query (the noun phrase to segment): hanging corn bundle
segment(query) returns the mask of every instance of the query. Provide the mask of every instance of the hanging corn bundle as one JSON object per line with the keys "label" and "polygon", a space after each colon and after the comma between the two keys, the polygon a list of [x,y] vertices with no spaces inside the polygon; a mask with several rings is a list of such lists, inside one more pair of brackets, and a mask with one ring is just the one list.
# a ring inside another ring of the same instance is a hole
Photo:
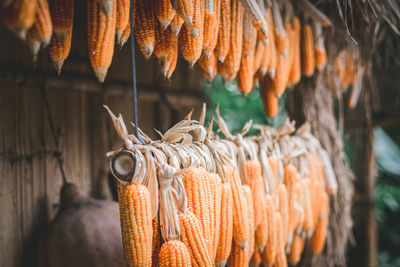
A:
{"label": "hanging corn bundle", "polygon": [[108,153],[111,157],[111,169],[118,180],[119,188],[120,210],[125,259],[129,266],[149,266],[153,263],[163,266],[246,266],[250,263],[281,266],[297,263],[301,258],[305,241],[309,238],[311,252],[318,255],[323,249],[326,241],[329,212],[329,194],[335,194],[337,186],[330,161],[325,152],[310,132],[307,123],[297,130],[288,122],[278,130],[267,127],[258,127],[261,136],[244,137],[252,125],[251,121],[246,124],[240,134],[232,135],[217,109],[217,123],[225,138],[217,138],[212,131],[213,120],[208,128],[204,128],[204,109],[199,122],[191,119],[191,114],[160,136],[160,140],[152,140],[139,129],[139,134],[145,145],[127,131],[121,115],[117,117],[108,110],[118,133],[125,143],[124,148]]}

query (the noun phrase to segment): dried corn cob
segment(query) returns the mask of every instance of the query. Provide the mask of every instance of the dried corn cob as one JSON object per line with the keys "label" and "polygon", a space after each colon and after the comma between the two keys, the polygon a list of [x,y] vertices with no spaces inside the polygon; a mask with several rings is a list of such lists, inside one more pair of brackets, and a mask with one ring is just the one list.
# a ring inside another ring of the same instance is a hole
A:
{"label": "dried corn cob", "polygon": [[243,29],[243,44],[241,60],[238,76],[238,88],[246,97],[248,93],[250,93],[253,87],[254,61],[254,52],[257,40],[257,34],[256,30],[253,26],[250,14],[247,11],[244,16]]}
{"label": "dried corn cob", "polygon": [[243,24],[244,8],[240,1],[241,0],[232,0],[232,14],[230,47],[229,51],[226,58],[223,63],[223,68],[226,75],[222,78],[232,81],[236,76],[240,66],[241,61],[243,38]]}
{"label": "dried corn cob", "polygon": [[257,246],[255,244],[254,251],[254,252],[250,260],[250,266],[252,267],[256,267],[260,266],[261,262],[261,255],[259,251]]}
{"label": "dried corn cob", "polygon": [[188,249],[186,248],[185,244],[178,240],[173,240],[167,242],[163,244],[160,251],[159,262],[160,262],[159,266],[162,267],[184,267],[191,266],[191,261]]}
{"label": "dried corn cob", "polygon": [[176,37],[175,42],[173,42],[169,49],[169,52],[167,56],[164,64],[162,68],[162,72],[165,78],[170,79],[176,67],[178,56],[178,40]]}
{"label": "dried corn cob", "polygon": [[259,160],[248,160],[245,166],[247,174],[247,183],[251,190],[253,199],[255,223],[255,227],[258,227],[261,223],[263,219],[264,207],[261,203],[263,203],[265,196],[265,187],[261,172],[261,166]]}
{"label": "dried corn cob", "polygon": [[[116,26],[116,34],[118,42],[119,43],[121,43],[121,39],[129,24],[130,18],[129,11],[130,13],[130,0],[116,0],[117,1],[117,5]],[[135,8],[135,0],[133,3],[133,8]]]}
{"label": "dried corn cob", "polygon": [[160,29],[162,27],[158,21],[156,23],[156,42],[154,51],[154,55],[158,58],[159,64],[164,65],[164,64],[172,46],[177,43],[177,36],[173,34],[170,27],[168,27],[164,30]]}
{"label": "dried corn cob", "polygon": [[30,49],[34,56],[34,61],[35,61],[40,48],[46,47],[50,42],[52,34],[53,28],[49,8],[47,0],[37,0],[38,4],[37,6],[37,10],[34,24],[32,26],[27,33],[27,42],[30,48]]}
{"label": "dried corn cob", "polygon": [[293,265],[296,265],[300,261],[302,253],[304,249],[305,243],[305,238],[300,234],[302,233],[295,233],[295,234],[292,241],[290,249],[290,252],[288,256],[288,262]]}
{"label": "dried corn cob", "polygon": [[277,251],[274,266],[279,267],[287,267],[287,261],[286,256],[285,249],[284,232],[284,223],[282,219],[282,217],[280,213],[276,213],[275,216],[275,224],[277,227]]}
{"label": "dried corn cob", "polygon": [[201,224],[203,232],[203,236],[207,243],[207,248],[210,254],[211,250],[209,246],[211,245],[211,224],[210,226],[211,216],[210,210],[211,196],[208,184],[209,176],[208,172],[203,168],[191,168],[186,171],[182,179],[186,191],[188,208],[192,208],[194,214],[199,220]]}
{"label": "dried corn cob", "polygon": [[311,239],[311,250],[313,254],[317,254],[321,253],[323,249],[325,244],[327,228],[328,224],[329,214],[329,200],[328,193],[324,192],[322,197],[321,204],[322,206],[320,214],[313,235]]}
{"label": "dried corn cob", "polygon": [[279,164],[277,158],[273,156],[269,156],[271,157],[268,157],[268,162],[271,168],[271,170],[273,174],[274,179],[273,184],[274,185],[271,191],[273,193],[275,193],[276,189],[277,189],[279,173]]}
{"label": "dried corn cob", "polygon": [[153,231],[151,215],[151,208],[150,195],[146,186],[139,184],[130,184],[130,185],[123,187],[119,184],[119,199],[120,211],[121,227],[125,260],[127,266],[150,266],[152,259],[152,237]]}
{"label": "dried corn cob", "polygon": [[202,44],[203,52],[208,58],[216,46],[218,36],[219,23],[220,3],[221,0],[206,0],[205,12],[204,21],[204,29],[203,46]]}
{"label": "dried corn cob", "polygon": [[14,0],[2,11],[3,20],[4,24],[20,38],[25,40],[28,29],[30,29],[33,24],[35,20],[35,16],[37,11],[38,1],[26,0]]}
{"label": "dried corn cob", "polygon": [[263,251],[264,248],[268,240],[268,218],[266,198],[270,198],[270,196],[266,195],[263,199],[256,204],[255,203],[255,208],[256,210],[256,205],[258,205],[262,207],[262,218],[261,222],[258,226],[255,233],[255,241],[257,249],[258,250]]}
{"label": "dried corn cob", "polygon": [[252,21],[253,26],[255,27],[259,34],[258,35],[261,40],[266,40],[267,36],[267,27],[263,12],[261,8],[255,0],[241,0],[242,4],[244,5],[245,9],[250,16]]}
{"label": "dried corn cob", "polygon": [[210,177],[210,181],[209,185],[211,193],[211,205],[210,203],[211,211],[211,241],[210,239],[211,247],[211,251],[210,255],[213,262],[216,257],[217,250],[219,237],[220,233],[219,228],[220,230],[221,216],[221,200],[222,186],[221,179],[219,175],[211,172]]}
{"label": "dried corn cob", "polygon": [[[194,8],[193,25],[189,26],[185,24],[183,28],[180,33],[180,42],[181,52],[184,58],[188,61],[192,67],[200,57],[201,55],[203,39],[204,21],[204,0],[194,0]],[[196,37],[194,37],[190,30],[194,28],[193,27],[197,29]]]}
{"label": "dried corn cob", "polygon": [[203,75],[210,83],[214,78],[216,74],[217,70],[217,61],[215,56],[214,53],[212,53],[207,57],[203,52],[202,55],[199,60],[199,66],[201,67]]}
{"label": "dried corn cob", "polygon": [[[151,266],[159,266],[159,257],[161,245],[161,239],[158,216],[156,216],[156,217],[152,219],[152,234],[153,232],[152,241],[152,262]],[[189,260],[190,262],[190,257]]]}
{"label": "dried corn cob", "polygon": [[149,59],[153,52],[156,40],[155,39],[155,29],[156,25],[155,12],[155,5],[153,5],[152,1],[142,0],[136,0],[135,28],[134,29],[136,38],[139,48],[147,60]]}
{"label": "dried corn cob", "polygon": [[206,246],[206,242],[203,236],[201,224],[200,222],[193,213],[187,210],[184,214],[179,214],[179,220],[181,231],[181,240],[185,245],[189,251],[192,266],[212,266],[212,262]]}
{"label": "dried corn cob", "polygon": [[314,34],[315,62],[315,67],[319,69],[320,70],[324,68],[326,64],[327,58],[322,28],[322,25],[317,22],[314,22],[313,27],[314,25]]}
{"label": "dried corn cob", "polygon": [[249,241],[246,247],[249,259],[249,261],[252,255],[253,255],[255,242],[255,230],[254,211],[254,207],[251,189],[248,185],[242,185],[243,189],[246,199],[248,215],[249,229]]}
{"label": "dried corn cob", "polygon": [[269,9],[267,9],[267,24],[269,29],[268,34],[268,40],[269,38],[268,47],[269,47],[266,52],[268,51],[269,55],[268,56],[268,66],[267,68],[269,73],[272,78],[274,78],[276,73],[277,59],[277,53],[275,37],[275,29],[274,31],[275,26],[273,20],[272,11],[269,7]]}
{"label": "dried corn cob", "polygon": [[284,184],[280,184],[278,187],[279,208],[279,212],[281,217],[281,226],[282,230],[281,234],[282,240],[280,241],[283,247],[287,246],[286,245],[287,238],[288,232],[289,218],[288,197],[288,192],[286,187]]}
{"label": "dried corn cob", "polygon": [[[264,54],[266,47],[264,44],[264,41],[258,38],[254,55],[254,62],[253,69],[253,73],[255,73],[261,68],[263,60]],[[265,74],[264,72],[263,74]]]}
{"label": "dried corn cob", "polygon": [[155,4],[156,6],[155,10],[156,12],[156,16],[161,26],[162,30],[166,29],[172,20],[175,15],[175,10],[174,10],[170,0],[157,0]]}
{"label": "dried corn cob", "polygon": [[231,251],[232,238],[233,230],[233,222],[232,218],[233,214],[233,201],[231,188],[230,184],[227,182],[222,185],[221,200],[221,213],[220,232],[215,261],[215,265],[218,267],[225,266],[228,258]]}
{"label": "dried corn cob", "polygon": [[308,231],[312,229],[314,225],[313,220],[312,212],[312,208],[310,196],[310,192],[309,190],[311,181],[309,178],[305,178],[300,182],[302,182],[303,190],[303,202],[304,214],[305,218],[303,228],[304,231]]}
{"label": "dried corn cob", "polygon": [[99,81],[99,82],[103,82],[106,76],[109,67],[111,63],[114,51],[115,30],[116,16],[115,0],[111,13],[106,17],[99,8],[98,1],[96,0],[87,0],[88,24],[88,46],[90,62]]}
{"label": "dried corn cob", "polygon": [[183,19],[176,14],[175,15],[171,21],[170,24],[171,29],[173,33],[174,33],[177,37],[179,33],[183,24]]}
{"label": "dried corn cob", "polygon": [[272,11],[274,28],[274,34],[277,53],[280,54],[284,55],[286,58],[289,45],[288,35],[284,27],[283,21],[280,12],[278,4],[276,0],[272,0]]}
{"label": "dried corn cob", "polygon": [[263,77],[263,78],[261,82],[261,90],[262,98],[265,110],[267,115],[272,118],[273,117],[278,113],[278,99],[276,93],[274,89],[274,82],[271,78],[269,74],[268,74]]}
{"label": "dried corn cob", "polygon": [[228,173],[227,180],[230,184],[232,190],[233,202],[233,238],[238,246],[244,249],[248,243],[249,239],[249,227],[247,212],[247,208],[246,199],[244,196],[238,171],[231,169],[224,172]]}
{"label": "dried corn cob", "polygon": [[214,53],[219,61],[223,63],[229,51],[230,46],[231,24],[231,0],[218,0],[221,1],[220,6],[219,25],[218,34],[218,38]]}
{"label": "dried corn cob", "polygon": [[118,46],[121,50],[122,48],[129,38],[130,36],[131,31],[130,22],[129,22],[118,41]]}
{"label": "dried corn cob", "polygon": [[314,51],[315,53],[314,44],[313,33],[312,29],[310,25],[306,23],[302,26],[301,47],[301,54],[302,72],[304,75],[309,76],[313,75],[315,67],[315,60]]}
{"label": "dried corn cob", "polygon": [[264,266],[266,266],[273,265],[275,261],[276,256],[277,244],[278,240],[277,233],[277,227],[275,220],[275,203],[273,198],[269,195],[267,195],[265,199],[266,199],[267,218],[268,224],[268,237],[267,244],[266,244],[262,253],[262,262]]}
{"label": "dried corn cob", "polygon": [[250,259],[249,257],[248,248],[242,249],[240,245],[236,244],[234,240],[232,243],[232,247],[230,256],[229,257],[227,266],[232,267],[239,267],[248,266],[249,264]]}
{"label": "dried corn cob", "polygon": [[293,63],[289,76],[289,81],[288,81],[290,85],[294,85],[298,83],[300,81],[301,77],[301,61],[300,52],[300,48],[301,28],[300,21],[296,15],[293,19],[293,24],[294,36],[293,40],[294,44],[293,59]]}
{"label": "dried corn cob", "polygon": [[195,20],[194,15],[195,17],[196,8],[198,8],[198,6],[196,6],[195,0],[176,0],[176,7],[174,7],[178,16],[180,16],[184,21],[187,25],[192,25],[194,20]]}
{"label": "dried corn cob", "polygon": [[68,56],[70,51],[73,25],[73,15],[74,9],[73,2],[66,0],[49,0],[50,7],[50,11],[53,24],[53,33],[49,47],[49,53],[50,57],[54,64],[59,74],[60,74],[62,66],[65,60]]}

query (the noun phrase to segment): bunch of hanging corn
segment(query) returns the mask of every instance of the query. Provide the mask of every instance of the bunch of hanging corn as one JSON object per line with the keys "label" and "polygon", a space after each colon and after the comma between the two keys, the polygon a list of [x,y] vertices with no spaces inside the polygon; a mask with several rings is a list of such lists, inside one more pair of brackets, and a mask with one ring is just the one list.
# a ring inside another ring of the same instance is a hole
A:
{"label": "bunch of hanging corn", "polygon": [[[300,260],[308,238],[312,254],[320,254],[324,249],[328,231],[329,213],[329,195],[335,194],[337,186],[329,157],[306,127],[293,134],[293,126],[288,121],[281,129],[261,128],[263,134],[258,137],[243,137],[251,127],[250,123],[246,125],[239,135],[235,136],[230,133],[218,111],[218,124],[226,139],[215,138],[210,127],[207,131],[199,122],[190,119],[190,115],[169,130],[157,141],[151,140],[139,131],[146,143],[145,147],[138,141],[134,144],[121,117],[117,117],[109,111],[117,131],[125,143],[125,151],[109,152],[116,157],[121,154],[124,160],[128,153],[134,161],[133,170],[124,171],[123,179],[118,173],[127,164],[111,165],[113,173],[118,179],[118,187],[121,223],[125,260],[128,266],[245,266],[260,266],[281,266],[296,265]],[[132,173],[132,178],[125,179],[126,173]]]}

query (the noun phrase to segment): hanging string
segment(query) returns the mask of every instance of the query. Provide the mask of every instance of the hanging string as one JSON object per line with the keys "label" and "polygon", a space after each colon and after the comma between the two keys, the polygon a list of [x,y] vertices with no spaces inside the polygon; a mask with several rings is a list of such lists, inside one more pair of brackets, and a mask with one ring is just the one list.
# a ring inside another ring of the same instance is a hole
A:
{"label": "hanging string", "polygon": [[131,51],[132,71],[133,94],[134,115],[134,133],[135,135],[142,144],[146,144],[145,143],[141,138],[138,133],[138,114],[137,91],[136,76],[135,55],[134,31],[133,27],[134,23],[133,16],[133,12],[134,0],[130,0],[130,31]]}

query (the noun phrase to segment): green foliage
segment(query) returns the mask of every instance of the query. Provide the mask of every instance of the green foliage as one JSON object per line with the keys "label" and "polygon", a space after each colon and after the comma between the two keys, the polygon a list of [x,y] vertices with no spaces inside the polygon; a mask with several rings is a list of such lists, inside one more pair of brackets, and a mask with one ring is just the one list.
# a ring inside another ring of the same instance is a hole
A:
{"label": "green foliage", "polygon": [[377,166],[379,171],[378,180],[375,193],[376,202],[376,217],[379,227],[378,233],[379,239],[379,252],[378,259],[380,266],[391,267],[400,266],[400,257],[398,251],[400,244],[400,227],[399,223],[400,217],[400,173],[398,168],[400,160],[400,149],[396,144],[384,130],[380,128],[375,128],[374,133],[375,137],[374,142],[374,147],[376,155]]}
{"label": "green foliage", "polygon": [[[279,127],[284,122],[286,115],[286,111],[284,107],[284,103],[286,96],[286,94],[281,98],[279,106],[279,114],[273,118],[270,118],[265,114],[259,88],[255,88],[246,98],[239,92],[236,81],[232,82],[224,82],[220,76],[216,76],[213,82],[206,85],[206,93],[211,101],[207,111],[206,120],[210,121],[213,116],[216,116],[215,110],[218,104],[220,107],[220,112],[233,134],[238,133],[247,121],[252,120],[254,124],[260,124],[264,125],[267,124],[274,127]],[[248,133],[251,135],[257,134],[257,130],[253,129]]]}

